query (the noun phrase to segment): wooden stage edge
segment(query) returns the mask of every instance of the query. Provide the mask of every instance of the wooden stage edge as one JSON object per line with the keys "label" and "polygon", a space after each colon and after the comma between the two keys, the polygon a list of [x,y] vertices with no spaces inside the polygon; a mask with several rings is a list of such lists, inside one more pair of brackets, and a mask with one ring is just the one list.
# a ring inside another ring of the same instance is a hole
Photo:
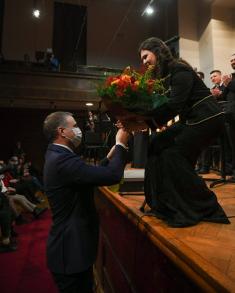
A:
{"label": "wooden stage edge", "polygon": [[143,201],[144,197],[139,195],[121,196],[117,193],[111,191],[106,187],[99,188],[99,194],[103,196],[125,217],[145,235],[167,258],[195,284],[204,291],[211,292],[235,292],[235,184],[227,184],[218,186],[213,189],[225,211],[230,218],[231,224],[228,225],[202,222],[195,226],[183,228],[172,228],[166,225],[163,221],[151,216],[144,215],[139,209]]}

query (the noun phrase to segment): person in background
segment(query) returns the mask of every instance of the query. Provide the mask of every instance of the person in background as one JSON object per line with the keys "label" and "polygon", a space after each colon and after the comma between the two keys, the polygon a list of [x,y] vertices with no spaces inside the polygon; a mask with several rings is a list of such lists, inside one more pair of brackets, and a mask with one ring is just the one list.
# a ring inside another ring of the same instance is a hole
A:
{"label": "person in background", "polygon": [[204,81],[205,75],[203,72],[199,71],[197,71],[197,74],[200,79]]}
{"label": "person in background", "polygon": [[20,157],[25,155],[25,153],[22,147],[21,141],[17,141],[15,149],[13,151],[13,157]]}
{"label": "person in background", "polygon": [[212,95],[219,101],[224,98],[222,94],[225,88],[225,87],[222,80],[222,74],[220,70],[214,70],[210,72],[210,77],[211,81],[213,84],[213,86],[210,91],[211,91]]}
{"label": "person in background", "polygon": [[56,58],[54,54],[52,54],[50,58],[50,67],[52,71],[59,71],[60,67],[60,64],[58,59]]}
{"label": "person in background", "polygon": [[1,236],[0,249],[0,253],[8,252],[12,252],[16,250],[17,248],[17,244],[12,241],[11,236],[11,232],[13,217],[13,213],[10,207],[9,202],[7,198],[4,194],[5,191],[3,182],[2,180],[4,176],[3,171],[4,173],[4,169],[0,169],[0,220]]}
{"label": "person in background", "polygon": [[[213,82],[213,86],[210,90],[211,94],[215,97],[217,101],[221,101],[223,100],[223,96],[222,94],[225,87],[224,86],[222,80],[222,76],[221,71],[216,69],[210,72],[210,77],[212,84]],[[207,148],[203,150],[198,160],[198,167],[197,172],[200,174],[206,174],[210,173],[210,168],[212,164],[212,152],[210,148]]]}
{"label": "person in background", "polygon": [[230,58],[230,62],[231,66],[234,71],[234,72],[229,75],[226,75],[222,76],[222,80],[225,87],[223,94],[227,102],[225,109],[226,115],[226,120],[228,124],[229,130],[230,139],[232,151],[232,179],[235,183],[235,54],[233,54]]}

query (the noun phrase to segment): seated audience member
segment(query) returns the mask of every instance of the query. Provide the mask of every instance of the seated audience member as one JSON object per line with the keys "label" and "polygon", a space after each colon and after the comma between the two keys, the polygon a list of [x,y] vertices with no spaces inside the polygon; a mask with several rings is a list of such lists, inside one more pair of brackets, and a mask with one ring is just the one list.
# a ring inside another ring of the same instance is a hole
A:
{"label": "seated audience member", "polygon": [[18,162],[19,164],[18,159],[18,157],[17,156],[13,156],[9,159],[8,164],[7,166],[9,171],[13,178],[17,178],[19,175]]}
{"label": "seated audience member", "polygon": [[28,211],[30,213],[36,218],[38,218],[45,210],[46,212],[46,208],[40,208],[38,207],[27,199],[25,196],[18,194],[16,194],[16,190],[15,189],[10,187],[6,188],[4,185],[4,182],[2,181],[2,191],[8,199],[11,207],[15,214],[16,218],[16,222],[17,220],[17,219],[22,220],[21,212],[18,210],[16,204],[20,205],[24,210],[24,211]]}
{"label": "seated audience member", "polygon": [[22,194],[30,201],[34,203],[39,203],[40,201],[40,199],[36,197],[35,193],[39,190],[38,188],[33,182],[32,180],[26,181],[28,180],[23,180],[20,178],[18,179],[13,177],[11,173],[12,169],[11,170],[11,166],[8,165],[7,168],[8,168],[4,173],[4,178],[3,180],[6,187],[12,187],[16,189],[16,193],[18,194]]}
{"label": "seated audience member", "polygon": [[15,149],[13,150],[13,154],[14,158],[16,155],[16,157],[20,157],[25,154],[25,153],[23,149],[20,141],[17,141]]}
{"label": "seated audience member", "polygon": [[11,240],[11,232],[12,228],[13,214],[9,204],[9,202],[7,198],[2,191],[2,180],[3,176],[1,173],[0,178],[0,222],[1,234],[0,249],[0,253],[7,252],[11,252],[16,250],[17,248],[16,244]]}
{"label": "seated audience member", "polygon": [[21,171],[22,179],[30,181],[31,179],[36,188],[42,192],[44,192],[43,184],[41,182],[39,178],[40,178],[40,174],[39,173],[34,166],[33,166],[31,161],[27,162],[24,162],[21,167]]}

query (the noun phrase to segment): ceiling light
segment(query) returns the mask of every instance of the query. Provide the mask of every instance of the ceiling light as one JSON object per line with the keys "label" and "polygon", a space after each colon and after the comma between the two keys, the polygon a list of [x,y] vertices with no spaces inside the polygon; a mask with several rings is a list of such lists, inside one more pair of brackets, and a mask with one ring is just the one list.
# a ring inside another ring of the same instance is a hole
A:
{"label": "ceiling light", "polygon": [[39,18],[40,16],[40,10],[36,9],[33,10],[33,15],[35,18]]}
{"label": "ceiling light", "polygon": [[93,106],[95,104],[91,103],[86,103],[86,106]]}
{"label": "ceiling light", "polygon": [[148,15],[152,15],[154,13],[154,9],[150,6],[148,6],[145,11],[146,14]]}

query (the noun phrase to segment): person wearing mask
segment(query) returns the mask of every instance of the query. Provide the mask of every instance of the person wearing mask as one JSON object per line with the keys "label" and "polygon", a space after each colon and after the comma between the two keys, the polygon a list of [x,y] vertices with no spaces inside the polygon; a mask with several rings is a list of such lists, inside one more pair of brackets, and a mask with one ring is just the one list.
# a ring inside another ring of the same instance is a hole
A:
{"label": "person wearing mask", "polygon": [[[145,194],[146,200],[151,209],[151,214],[165,221],[169,226],[176,227],[182,227],[194,225],[202,221],[207,221],[221,223],[230,223],[225,213],[217,200],[216,196],[206,185],[203,179],[196,174],[195,169],[195,165],[201,151],[211,144],[220,134],[223,130],[224,126],[224,114],[204,83],[198,76],[196,72],[185,62],[173,58],[170,50],[163,41],[157,38],[150,38],[142,42],[139,48],[139,53],[142,63],[147,66],[154,66],[154,78],[164,78],[165,88],[169,90],[168,101],[151,111],[146,122],[159,128],[170,120],[179,115],[180,120],[162,132],[156,134],[149,145],[148,159],[145,170]],[[131,129],[131,125],[128,125],[128,121],[121,121],[124,127]]]}
{"label": "person wearing mask", "polygon": [[55,112],[46,117],[44,124],[44,133],[50,143],[47,150],[45,158],[44,175],[44,184],[45,192],[48,198],[52,214],[52,226],[49,234],[47,246],[47,260],[48,266],[61,293],[62,292],[93,292],[93,278],[92,267],[96,257],[97,251],[99,222],[94,202],[94,187],[105,185],[112,185],[120,182],[124,171],[127,149],[126,145],[128,140],[129,134],[122,129],[118,130],[116,137],[116,145],[108,155],[104,166],[94,166],[88,165],[78,156],[74,152],[79,145],[82,139],[82,133],[71,113],[65,112]]}

